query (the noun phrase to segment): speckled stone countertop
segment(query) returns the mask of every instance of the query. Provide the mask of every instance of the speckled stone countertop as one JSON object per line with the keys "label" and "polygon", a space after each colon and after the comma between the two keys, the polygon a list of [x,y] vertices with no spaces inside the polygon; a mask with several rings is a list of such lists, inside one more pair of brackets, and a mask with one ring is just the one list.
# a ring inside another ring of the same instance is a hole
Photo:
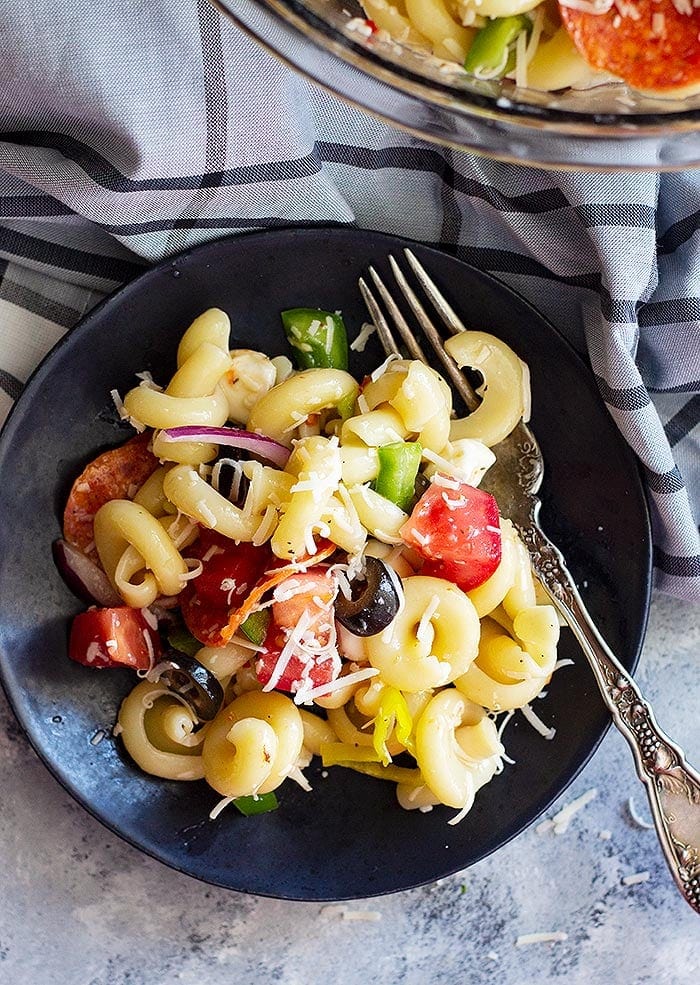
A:
{"label": "speckled stone countertop", "polygon": [[[64,792],[29,748],[4,699],[0,696],[0,985],[232,985],[352,983],[477,985],[481,983],[595,985],[683,985],[700,980],[700,920],[678,896],[652,832],[639,826],[628,810],[631,795],[637,815],[649,817],[645,795],[634,774],[631,758],[623,739],[611,730],[589,765],[546,816],[590,790],[598,791],[561,835],[532,828],[492,856],[463,873],[432,886],[377,899],[334,906],[271,901],[208,887],[140,854],[107,831]],[[638,677],[665,728],[684,745],[692,762],[700,763],[700,663],[700,621],[698,608],[656,595]],[[519,935],[557,931],[565,940],[517,946]],[[624,877],[648,871],[648,881],[625,886]]]}

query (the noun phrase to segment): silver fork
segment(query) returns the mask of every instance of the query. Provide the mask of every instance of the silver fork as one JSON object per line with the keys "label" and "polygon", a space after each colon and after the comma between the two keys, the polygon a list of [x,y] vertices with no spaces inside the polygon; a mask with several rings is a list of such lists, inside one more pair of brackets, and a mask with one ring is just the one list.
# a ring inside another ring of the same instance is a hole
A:
{"label": "silver fork", "polygon": [[[536,495],[542,483],[544,467],[542,455],[532,431],[522,420],[510,435],[492,449],[497,457],[481,485],[495,496],[502,514],[512,521],[530,552],[532,567],[552,601],[573,632],[591,666],[604,701],[615,724],[632,749],[637,773],[647,792],[657,835],[677,886],[688,903],[700,914],[700,776],[688,763],[681,748],[659,728],[650,705],[634,681],[603,640],[586,609],[560,551],[543,533],[538,520],[541,502]],[[447,376],[471,412],[479,404],[478,396],[445,350],[441,336],[393,256],[388,258],[396,281]],[[449,332],[455,334],[467,330],[411,250],[403,251],[419,285]],[[425,355],[390,292],[373,267],[369,267],[372,281],[409,356],[427,362]],[[364,278],[360,278],[359,287],[386,354],[403,354],[378,301]]]}

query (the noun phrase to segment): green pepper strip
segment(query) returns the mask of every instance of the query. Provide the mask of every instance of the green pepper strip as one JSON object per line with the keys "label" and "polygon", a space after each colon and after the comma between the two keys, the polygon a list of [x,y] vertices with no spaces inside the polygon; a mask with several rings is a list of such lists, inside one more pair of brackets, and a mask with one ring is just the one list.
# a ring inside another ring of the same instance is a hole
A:
{"label": "green pepper strip", "polygon": [[269,609],[262,609],[253,612],[242,622],[239,628],[251,642],[259,646],[263,644],[267,633],[271,617]]}
{"label": "green pepper strip", "polygon": [[270,812],[276,810],[279,805],[278,801],[274,792],[270,792],[265,794],[235,798],[232,802],[235,807],[245,816],[252,816]]}
{"label": "green pepper strip", "polygon": [[[393,765],[386,767],[377,761],[335,760],[327,762],[324,755],[324,766],[336,765],[345,768],[379,779],[416,787],[420,786],[425,782],[419,769],[410,769]],[[329,746],[341,746],[346,744],[340,743],[323,744]]]}
{"label": "green pepper strip", "polygon": [[306,308],[293,308],[281,312],[281,318],[285,333],[290,344],[295,349],[295,358],[299,369],[324,368],[348,369],[348,346],[347,335],[343,320],[340,315],[318,309]]}
{"label": "green pepper strip", "polygon": [[415,483],[422,455],[422,446],[416,442],[396,442],[377,448],[379,471],[373,487],[376,492],[398,505],[405,512],[409,512],[415,493]]}
{"label": "green pepper strip", "polygon": [[508,52],[520,33],[532,30],[532,21],[524,15],[516,15],[507,17],[490,19],[486,25],[477,32],[465,59],[464,69],[471,74],[493,77],[492,73],[502,70],[497,77],[501,77],[514,66],[509,65]]}
{"label": "green pepper strip", "polygon": [[329,766],[359,762],[363,763],[372,762],[379,763],[379,756],[374,749],[367,746],[356,746],[349,743],[333,742],[321,744],[321,755],[324,766]]}
{"label": "green pepper strip", "polygon": [[404,696],[397,688],[387,685],[382,692],[378,712],[374,722],[373,747],[385,767],[392,763],[392,759],[387,747],[387,742],[395,728],[397,739],[411,754],[415,755],[415,745],[412,737],[413,721]]}
{"label": "green pepper strip", "polygon": [[168,629],[167,634],[168,643],[172,648],[188,655],[194,657],[203,646],[185,627],[176,625]]}
{"label": "green pepper strip", "polygon": [[347,420],[355,414],[355,409],[357,397],[357,392],[352,392],[341,398],[337,405],[338,414],[342,421]]}

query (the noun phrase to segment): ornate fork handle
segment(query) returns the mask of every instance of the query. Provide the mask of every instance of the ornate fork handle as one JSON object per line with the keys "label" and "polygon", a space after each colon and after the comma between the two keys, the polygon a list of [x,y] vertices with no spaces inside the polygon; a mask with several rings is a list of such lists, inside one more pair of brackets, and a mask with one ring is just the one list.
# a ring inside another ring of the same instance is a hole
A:
{"label": "ornate fork handle", "polygon": [[633,680],[602,639],[582,601],[561,554],[542,532],[537,522],[540,501],[531,496],[532,511],[530,522],[515,522],[521,536],[529,548],[534,568],[545,589],[573,632],[590,663],[603,698],[612,715],[614,723],[627,740],[632,750],[638,775],[647,791],[656,831],[674,879],[689,904],[700,914],[700,775],[688,764],[682,751],[657,725],[652,709]]}
{"label": "ornate fork handle", "polygon": [[[561,553],[542,532],[538,522],[540,502],[536,495],[542,483],[544,464],[538,442],[522,419],[510,434],[493,448],[496,458],[481,484],[496,497],[502,515],[513,523],[528,548],[534,569],[552,600],[575,635],[592,668],[605,703],[615,723],[632,748],[638,775],[646,788],[658,837],[675,881],[688,903],[700,914],[700,777],[688,764],[681,749],[666,736],[656,724],[652,710],[635,683],[603,641],[581,599]],[[470,409],[477,407],[480,400],[445,350],[442,338],[393,257],[388,258],[401,293],[408,302],[455,389]],[[467,329],[411,250],[404,253],[421,286],[447,329],[455,335]],[[413,358],[428,361],[389,291],[373,267],[370,274],[389,312],[391,320]],[[402,355],[386,319],[367,283],[361,278],[360,289],[387,355]]]}

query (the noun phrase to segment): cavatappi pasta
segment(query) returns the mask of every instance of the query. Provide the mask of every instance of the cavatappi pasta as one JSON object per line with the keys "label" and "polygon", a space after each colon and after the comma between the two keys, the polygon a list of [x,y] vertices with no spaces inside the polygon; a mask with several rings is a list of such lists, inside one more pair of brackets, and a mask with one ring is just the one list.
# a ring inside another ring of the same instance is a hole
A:
{"label": "cavatappi pasta", "polygon": [[[151,474],[126,491],[116,483],[103,503],[94,502],[94,544],[85,549],[122,604],[90,610],[75,619],[70,656],[90,666],[134,666],[141,678],[120,708],[116,730],[131,757],[144,771],[169,780],[205,780],[226,802],[269,795],[288,779],[311,789],[302,770],[317,756],[325,767],[351,768],[396,784],[398,802],[406,809],[428,810],[441,803],[466,815],[479,789],[504,767],[498,715],[527,705],[543,690],[555,669],[559,622],[534,582],[527,552],[510,522],[478,484],[495,459],[492,450],[528,411],[529,387],[526,369],[510,348],[485,332],[466,332],[447,343],[457,365],[477,368],[483,376],[483,402],[467,419],[455,418],[450,388],[434,369],[415,360],[388,358],[361,386],[344,367],[326,365],[293,370],[287,359],[247,350],[229,350],[229,320],[214,308],[196,319],[180,340],[175,376],[161,388],[147,375],[116,404],[138,431],[138,454],[152,456]],[[121,471],[129,471],[129,443],[119,450]],[[315,342],[313,320],[296,348]],[[71,497],[92,495],[81,476]],[[172,632],[191,647],[185,656]]]}

